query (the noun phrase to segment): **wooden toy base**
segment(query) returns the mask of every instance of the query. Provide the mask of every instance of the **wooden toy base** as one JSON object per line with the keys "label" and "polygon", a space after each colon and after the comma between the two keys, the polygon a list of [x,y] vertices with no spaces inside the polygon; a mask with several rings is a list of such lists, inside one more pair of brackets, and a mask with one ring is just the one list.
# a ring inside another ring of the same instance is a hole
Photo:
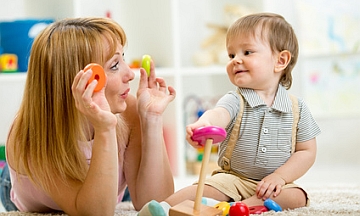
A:
{"label": "wooden toy base", "polygon": [[222,216],[222,210],[208,206],[204,205],[201,205],[200,210],[201,211],[196,211],[194,208],[194,202],[189,200],[185,200],[185,201],[169,209],[169,216]]}

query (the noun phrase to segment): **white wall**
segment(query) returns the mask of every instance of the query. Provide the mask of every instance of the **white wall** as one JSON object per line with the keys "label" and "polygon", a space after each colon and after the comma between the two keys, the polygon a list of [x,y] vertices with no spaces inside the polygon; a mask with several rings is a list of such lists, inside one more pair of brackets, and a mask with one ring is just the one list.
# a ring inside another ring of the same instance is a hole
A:
{"label": "white wall", "polygon": [[0,21],[6,20],[10,20],[15,19],[24,18],[25,10],[25,0],[0,0]]}
{"label": "white wall", "polygon": [[360,117],[335,118],[326,118],[316,119],[323,133],[318,137],[318,146],[317,163],[321,165],[353,165],[359,167],[360,172],[360,156],[358,150],[360,146]]}
{"label": "white wall", "polygon": [[[326,165],[343,164],[354,164],[360,168],[360,158],[358,149],[360,145],[360,116],[341,117],[331,116],[318,118],[320,117],[315,117],[323,133],[318,137],[318,154],[317,163]],[[17,84],[10,85],[6,82],[0,82],[0,143],[3,143],[6,137],[7,130],[7,126],[15,111],[19,103],[19,98],[22,91],[20,80]],[[0,20],[7,20],[17,18],[25,18],[21,16],[25,13],[25,0],[0,0]],[[282,0],[272,0],[265,6],[275,12],[280,12],[292,23],[296,26],[296,20],[293,15],[294,11],[290,10],[292,1]],[[301,73],[298,67],[294,72],[294,86],[292,90],[297,95],[302,96],[303,88],[301,81]],[[310,34],[316,34],[314,31]],[[330,5],[326,5],[328,8]],[[303,34],[305,32],[299,32]],[[29,4],[30,0],[27,1]]]}

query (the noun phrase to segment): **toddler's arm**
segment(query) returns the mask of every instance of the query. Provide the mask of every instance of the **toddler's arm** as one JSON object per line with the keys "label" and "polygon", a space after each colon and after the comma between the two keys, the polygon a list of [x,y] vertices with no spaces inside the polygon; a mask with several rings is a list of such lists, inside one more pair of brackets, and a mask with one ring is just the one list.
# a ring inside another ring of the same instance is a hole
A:
{"label": "toddler's arm", "polygon": [[276,196],[280,194],[281,188],[284,184],[290,183],[296,180],[302,176],[308,171],[315,161],[316,155],[316,138],[314,138],[305,142],[297,143],[295,151],[286,163],[280,167],[273,173],[267,176],[259,182],[256,189],[256,193],[258,197],[265,199],[270,197],[271,195]]}
{"label": "toddler's arm", "polygon": [[209,126],[216,126],[224,128],[227,126],[230,121],[230,115],[228,111],[224,108],[220,107],[218,107],[207,111],[195,122],[186,126],[186,139],[193,147],[197,148],[202,147],[197,143],[199,142],[194,142],[191,138],[193,134],[193,130],[200,127]]}

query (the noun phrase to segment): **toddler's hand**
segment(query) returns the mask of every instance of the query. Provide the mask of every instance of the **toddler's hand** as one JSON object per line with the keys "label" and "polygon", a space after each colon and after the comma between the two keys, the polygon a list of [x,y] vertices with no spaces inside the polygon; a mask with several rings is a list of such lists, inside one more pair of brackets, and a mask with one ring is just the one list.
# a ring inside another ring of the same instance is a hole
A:
{"label": "toddler's hand", "polygon": [[196,129],[202,127],[211,125],[207,122],[199,121],[196,122],[192,124],[188,124],[190,125],[186,126],[186,138],[187,142],[195,148],[199,148],[204,147],[201,145],[197,142],[192,140],[193,132]]}
{"label": "toddler's hand", "polygon": [[271,197],[271,195],[275,197],[279,195],[281,191],[282,186],[285,185],[285,180],[279,175],[275,173],[273,173],[263,178],[258,184],[256,188],[256,193],[258,198],[261,199],[266,200],[266,199]]}

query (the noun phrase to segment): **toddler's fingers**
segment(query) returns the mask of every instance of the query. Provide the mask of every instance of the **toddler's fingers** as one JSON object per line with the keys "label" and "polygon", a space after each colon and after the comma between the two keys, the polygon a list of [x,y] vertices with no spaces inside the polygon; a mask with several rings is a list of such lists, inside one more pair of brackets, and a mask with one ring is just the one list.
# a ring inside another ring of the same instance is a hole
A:
{"label": "toddler's fingers", "polygon": [[281,185],[277,185],[274,190],[274,192],[273,196],[275,197],[279,195],[281,191],[282,187]]}

